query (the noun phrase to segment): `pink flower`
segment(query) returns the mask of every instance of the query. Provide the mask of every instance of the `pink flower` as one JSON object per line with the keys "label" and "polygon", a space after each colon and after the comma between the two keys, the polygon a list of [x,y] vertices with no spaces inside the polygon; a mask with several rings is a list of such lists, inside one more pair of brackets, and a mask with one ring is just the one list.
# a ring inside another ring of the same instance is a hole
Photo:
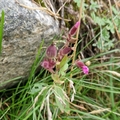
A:
{"label": "pink flower", "polygon": [[46,69],[49,69],[49,61],[45,60],[42,62],[41,61],[41,66]]}
{"label": "pink flower", "polygon": [[43,60],[45,61],[41,62],[41,66],[45,69],[52,73],[54,73],[53,67],[54,68],[56,63],[52,60],[48,59],[49,60]]}
{"label": "pink flower", "polygon": [[82,62],[78,60],[77,59],[75,63],[78,68],[81,68],[84,74],[88,74],[89,72],[89,68]]}
{"label": "pink flower", "polygon": [[77,30],[80,25],[80,21],[77,21],[79,22],[75,22],[77,23],[71,28],[69,32],[69,36],[74,36]]}
{"label": "pink flower", "polygon": [[56,44],[52,44],[47,48],[46,52],[46,56],[50,59],[52,59],[56,57],[57,55],[57,49],[55,45]]}
{"label": "pink flower", "polygon": [[84,74],[88,74],[89,72],[89,68],[86,66],[82,66],[82,70]]}

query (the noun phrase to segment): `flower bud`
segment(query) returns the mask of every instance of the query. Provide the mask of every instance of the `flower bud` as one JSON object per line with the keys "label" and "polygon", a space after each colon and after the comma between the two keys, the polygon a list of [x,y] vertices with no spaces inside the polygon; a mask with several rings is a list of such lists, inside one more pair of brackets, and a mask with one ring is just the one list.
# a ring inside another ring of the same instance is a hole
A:
{"label": "flower bud", "polygon": [[89,62],[88,60],[85,64],[88,66],[92,65],[91,64],[90,60]]}
{"label": "flower bud", "polygon": [[71,47],[65,47],[61,49],[60,50],[60,54],[63,55],[69,54],[72,50]]}
{"label": "flower bud", "polygon": [[72,51],[71,47],[63,47],[65,48],[61,48],[58,53],[58,59],[56,60],[61,61],[64,56],[68,54]]}
{"label": "flower bud", "polygon": [[77,30],[80,25],[80,24],[79,20],[77,23],[76,21],[76,24],[70,29],[69,34],[70,36],[74,36]]}
{"label": "flower bud", "polygon": [[52,44],[47,48],[46,52],[46,56],[50,59],[52,59],[56,57],[57,55],[57,49],[55,45],[56,44]]}
{"label": "flower bud", "polygon": [[76,60],[75,64],[78,68],[82,68],[84,65],[84,63],[78,60]]}

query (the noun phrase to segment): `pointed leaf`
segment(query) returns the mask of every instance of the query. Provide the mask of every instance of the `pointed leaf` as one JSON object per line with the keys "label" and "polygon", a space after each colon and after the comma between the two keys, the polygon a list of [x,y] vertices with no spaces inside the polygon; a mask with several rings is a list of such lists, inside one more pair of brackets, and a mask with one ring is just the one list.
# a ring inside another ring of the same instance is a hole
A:
{"label": "pointed leaf", "polygon": [[68,63],[67,63],[59,70],[61,71],[59,71],[62,76],[65,76],[66,72],[66,71],[68,68]]}
{"label": "pointed leaf", "polygon": [[43,88],[44,87],[48,85],[44,83],[37,83],[35,84],[34,85],[32,89],[31,88],[30,94],[34,94],[41,91]]}
{"label": "pointed leaf", "polygon": [[63,89],[57,86],[55,87],[55,91],[54,95],[55,93],[55,98],[57,106],[58,106],[62,113],[63,112],[69,113],[69,102],[66,100],[69,99],[65,96],[67,96],[66,93],[62,90]]}
{"label": "pointed leaf", "polygon": [[3,10],[1,16],[0,29],[0,52],[1,54],[2,46],[2,42],[3,34],[4,22],[4,12]]}
{"label": "pointed leaf", "polygon": [[68,57],[69,56],[65,55],[60,63],[60,70],[68,61]]}

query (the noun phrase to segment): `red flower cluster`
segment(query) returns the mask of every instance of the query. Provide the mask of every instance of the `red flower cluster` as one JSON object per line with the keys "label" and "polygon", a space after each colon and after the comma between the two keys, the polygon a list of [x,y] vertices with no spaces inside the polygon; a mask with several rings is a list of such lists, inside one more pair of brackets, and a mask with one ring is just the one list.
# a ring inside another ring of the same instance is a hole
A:
{"label": "red flower cluster", "polygon": [[[72,40],[72,36],[74,36],[80,24],[79,20],[70,30],[68,34],[67,41],[65,42],[67,42],[57,53],[57,48],[55,44],[53,43],[47,48],[46,53],[46,58],[41,64],[41,66],[47,70],[52,73],[55,73],[53,69],[56,65],[56,62],[61,62],[61,61],[65,55],[68,55],[72,50],[72,49],[69,45],[69,44]],[[82,69],[84,74],[88,74],[89,70],[90,69],[81,62],[82,61],[76,60],[75,65],[80,68]]]}
{"label": "red flower cluster", "polygon": [[46,58],[42,63],[41,61],[41,66],[47,70],[52,73],[54,73],[53,67],[54,68],[56,64],[56,61],[59,61],[60,62],[65,55],[70,53],[72,49],[69,47],[64,47],[59,50],[58,55],[57,52],[57,48],[55,44],[52,44],[47,48],[46,53]]}

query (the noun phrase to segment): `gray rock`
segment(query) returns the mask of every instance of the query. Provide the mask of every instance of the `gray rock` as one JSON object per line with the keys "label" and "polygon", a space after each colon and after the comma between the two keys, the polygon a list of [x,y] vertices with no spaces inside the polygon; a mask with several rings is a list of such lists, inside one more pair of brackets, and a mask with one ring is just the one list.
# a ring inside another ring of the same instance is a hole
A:
{"label": "gray rock", "polygon": [[[6,88],[11,86],[17,82],[13,80],[16,79],[20,77],[21,79],[28,77],[29,75],[30,70],[36,55],[38,49],[43,38],[46,44],[50,43],[50,40],[57,34],[59,34],[59,27],[58,22],[44,11],[40,10],[32,10],[28,8],[22,6],[15,2],[15,0],[0,0],[0,14],[3,9],[5,13],[5,21],[3,41],[2,50],[2,54],[0,57],[0,89]],[[33,8],[38,7],[35,3],[33,3],[29,0],[18,0],[20,3]]]}

